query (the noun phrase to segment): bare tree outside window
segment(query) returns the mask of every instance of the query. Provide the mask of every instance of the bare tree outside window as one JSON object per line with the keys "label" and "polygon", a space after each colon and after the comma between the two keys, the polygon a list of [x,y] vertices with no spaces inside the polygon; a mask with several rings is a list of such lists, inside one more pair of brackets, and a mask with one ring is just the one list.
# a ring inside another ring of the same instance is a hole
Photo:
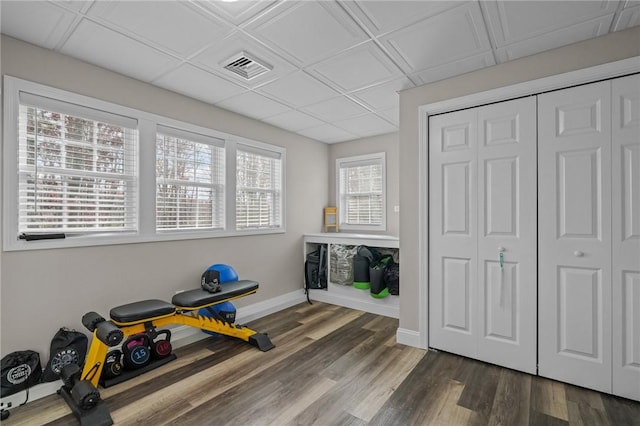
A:
{"label": "bare tree outside window", "polygon": [[156,139],[156,229],[161,230],[194,229],[224,229],[224,163],[225,159],[224,148],[216,146],[158,133]]}
{"label": "bare tree outside window", "polygon": [[281,159],[272,156],[264,155],[254,152],[244,151],[239,148],[237,152],[236,207],[236,229],[255,229],[280,227],[282,223],[281,214],[281,178]]}
{"label": "bare tree outside window", "polygon": [[20,206],[19,219],[21,232],[84,232],[132,230],[135,225],[135,202],[129,201],[135,192],[135,141],[137,137],[137,130],[90,119],[31,106],[20,105],[19,134],[20,143],[19,164],[20,175],[19,194]]}

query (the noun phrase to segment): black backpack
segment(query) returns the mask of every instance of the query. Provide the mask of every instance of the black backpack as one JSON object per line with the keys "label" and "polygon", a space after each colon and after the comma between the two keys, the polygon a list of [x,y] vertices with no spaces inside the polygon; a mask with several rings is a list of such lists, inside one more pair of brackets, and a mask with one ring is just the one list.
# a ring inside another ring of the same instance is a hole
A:
{"label": "black backpack", "polygon": [[40,381],[42,371],[39,354],[31,350],[16,351],[9,354],[2,358],[1,362],[1,377],[0,381],[1,387],[0,397],[5,397],[27,389]]}
{"label": "black backpack", "polygon": [[305,290],[307,295],[307,299],[310,305],[309,290],[312,289],[326,289],[328,280],[327,271],[327,249],[326,245],[322,245],[315,251],[307,254],[305,265]]}
{"label": "black backpack", "polygon": [[44,371],[42,377],[42,382],[50,382],[58,379],[63,367],[72,363],[76,364],[81,368],[83,367],[88,344],[88,339],[86,335],[77,331],[64,328],[60,328],[51,341],[50,352],[50,358]]}

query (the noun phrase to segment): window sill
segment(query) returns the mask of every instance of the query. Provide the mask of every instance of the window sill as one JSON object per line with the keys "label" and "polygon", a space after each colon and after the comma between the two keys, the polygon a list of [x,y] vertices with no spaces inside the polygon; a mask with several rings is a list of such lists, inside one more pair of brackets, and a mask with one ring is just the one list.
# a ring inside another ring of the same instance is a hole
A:
{"label": "window sill", "polygon": [[364,231],[374,232],[386,232],[386,225],[352,225],[340,223],[339,228],[342,231],[347,231],[357,233]]}

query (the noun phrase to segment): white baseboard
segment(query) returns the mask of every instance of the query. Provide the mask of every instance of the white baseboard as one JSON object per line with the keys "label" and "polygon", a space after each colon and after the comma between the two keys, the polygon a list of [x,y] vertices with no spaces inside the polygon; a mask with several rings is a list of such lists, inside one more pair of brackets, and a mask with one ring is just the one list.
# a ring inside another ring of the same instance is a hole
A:
{"label": "white baseboard", "polygon": [[427,349],[427,347],[421,344],[421,337],[419,332],[417,331],[402,328],[398,328],[396,334],[396,339],[397,343],[403,344],[409,346],[415,347],[423,349]]}
{"label": "white baseboard", "polygon": [[[304,290],[300,289],[271,299],[238,308],[236,314],[236,322],[243,324],[290,307],[302,302],[306,300]],[[171,343],[174,348],[179,348],[206,338],[210,336],[197,329],[186,326],[180,326],[171,329]],[[62,380],[52,382],[39,384],[29,389],[29,402],[54,394],[62,385]],[[26,393],[22,391],[1,399],[3,409],[10,403],[13,408],[23,403],[26,397]]]}
{"label": "white baseboard", "polygon": [[[53,394],[62,386],[62,380],[55,380],[57,381],[39,384],[30,388],[28,402],[34,401]],[[14,408],[25,402],[26,396],[26,391],[21,391],[17,393],[3,398],[1,401],[3,409],[9,408],[7,404],[11,404],[11,408]]]}

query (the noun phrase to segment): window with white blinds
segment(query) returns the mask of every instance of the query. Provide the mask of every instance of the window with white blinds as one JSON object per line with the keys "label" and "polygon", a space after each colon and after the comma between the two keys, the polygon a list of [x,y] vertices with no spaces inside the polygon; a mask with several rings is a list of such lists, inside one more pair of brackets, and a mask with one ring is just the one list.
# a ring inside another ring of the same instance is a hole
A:
{"label": "window with white blinds", "polygon": [[2,209],[2,248],[7,251],[57,248],[220,237],[237,235],[279,233],[285,232],[285,148],[232,135],[212,129],[9,76],[3,76],[3,94],[2,162],[3,174]]}
{"label": "window with white blinds", "polygon": [[30,94],[21,92],[19,96],[18,133],[18,230],[19,234],[76,233],[81,234],[128,231],[136,231],[138,222],[137,203],[137,121],[126,117]]}
{"label": "window with white blinds", "polygon": [[337,174],[336,178],[340,221],[340,228],[350,230],[386,230],[385,157],[384,153],[375,154],[337,159],[336,166]]}
{"label": "window with white blinds", "polygon": [[283,169],[282,152],[259,148],[238,143],[236,158],[236,230],[281,228],[283,224],[282,216],[283,202]]}
{"label": "window with white blinds", "polygon": [[156,136],[156,230],[203,229],[225,229],[225,157],[224,140],[187,132],[158,125],[158,132]]}

